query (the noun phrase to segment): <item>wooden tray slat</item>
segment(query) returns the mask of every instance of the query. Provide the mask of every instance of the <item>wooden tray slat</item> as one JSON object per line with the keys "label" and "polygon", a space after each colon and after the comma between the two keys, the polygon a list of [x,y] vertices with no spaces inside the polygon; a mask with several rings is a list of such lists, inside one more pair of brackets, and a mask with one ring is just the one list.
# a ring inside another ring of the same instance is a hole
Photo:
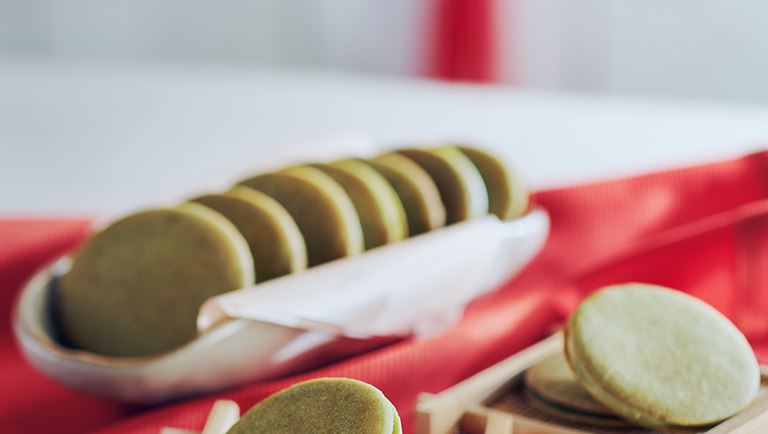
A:
{"label": "wooden tray slat", "polygon": [[416,410],[416,433],[421,434],[449,434],[455,430],[465,410],[474,406],[485,404],[488,400],[492,399],[507,388],[510,380],[526,369],[542,360],[563,346],[563,335],[559,333],[509,358],[442,392],[438,395],[421,395]]}
{"label": "wooden tray slat", "polygon": [[[416,434],[455,434],[459,433],[476,434],[654,434],[654,431],[638,427],[616,428],[605,428],[559,421],[529,406],[522,396],[521,374],[528,368],[563,348],[563,333],[558,333],[512,356],[464,381],[436,395],[423,394],[419,399],[416,408]],[[748,408],[722,423],[703,431],[685,431],[688,434],[768,434],[768,388],[763,384],[758,396]]]}

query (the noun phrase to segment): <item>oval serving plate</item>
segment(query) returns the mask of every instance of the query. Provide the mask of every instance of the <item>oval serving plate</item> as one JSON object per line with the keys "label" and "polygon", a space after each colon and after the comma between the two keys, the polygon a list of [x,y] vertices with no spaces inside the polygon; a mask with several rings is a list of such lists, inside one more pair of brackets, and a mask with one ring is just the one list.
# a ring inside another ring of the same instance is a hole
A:
{"label": "oval serving plate", "polygon": [[[14,329],[22,350],[34,366],[53,379],[71,387],[91,393],[134,403],[153,403],[295,373],[366,351],[431,327],[434,331],[446,324],[445,312],[459,314],[470,300],[496,287],[520,271],[542,248],[549,231],[549,220],[545,210],[535,209],[522,218],[501,222],[492,215],[447,227],[394,244],[374,249],[358,256],[335,261],[294,274],[228,293],[218,306],[238,306],[238,298],[244,295],[291,294],[292,298],[327,291],[336,304],[351,290],[377,295],[365,300],[365,306],[344,306],[363,313],[346,317],[335,323],[333,309],[319,309],[331,317],[302,317],[302,310],[278,316],[281,300],[271,301],[277,308],[223,312],[219,309],[203,309],[199,321],[203,331],[195,340],[171,352],[140,358],[114,358],[72,349],[59,343],[51,307],[55,302],[57,278],[68,268],[68,258],[62,258],[35,274],[22,291],[13,314]],[[451,288],[451,297],[444,297],[446,288]]]}

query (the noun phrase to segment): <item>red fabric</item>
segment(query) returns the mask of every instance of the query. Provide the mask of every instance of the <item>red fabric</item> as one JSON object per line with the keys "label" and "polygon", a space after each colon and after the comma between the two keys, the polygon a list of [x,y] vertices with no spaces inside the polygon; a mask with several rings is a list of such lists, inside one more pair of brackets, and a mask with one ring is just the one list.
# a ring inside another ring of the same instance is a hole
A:
{"label": "red fabric", "polygon": [[429,72],[432,77],[445,79],[486,82],[493,81],[496,77],[496,47],[494,17],[495,2],[491,0],[436,0],[432,2],[433,10],[432,33]]}
{"label": "red fabric", "polygon": [[[758,153],[739,159],[626,179],[538,193],[537,202],[549,210],[553,224],[551,237],[541,256],[518,278],[472,305],[461,325],[440,336],[420,341],[405,341],[306,374],[281,380],[248,385],[223,393],[146,409],[132,408],[66,390],[39,375],[20,358],[5,320],[0,331],[0,433],[80,433],[92,430],[102,433],[157,433],[161,425],[200,429],[215,398],[231,398],[246,409],[267,395],[297,381],[316,376],[347,376],[361,379],[380,387],[399,409],[407,432],[413,432],[412,410],[418,392],[438,392],[538,340],[563,319],[585,293],[601,285],[630,281],[640,281],[668,285],[690,292],[714,304],[744,330],[762,360],[768,360],[768,250],[768,153]],[[0,222],[0,306],[7,319],[12,297],[24,277],[41,264],[80,241],[85,233],[85,221]]]}

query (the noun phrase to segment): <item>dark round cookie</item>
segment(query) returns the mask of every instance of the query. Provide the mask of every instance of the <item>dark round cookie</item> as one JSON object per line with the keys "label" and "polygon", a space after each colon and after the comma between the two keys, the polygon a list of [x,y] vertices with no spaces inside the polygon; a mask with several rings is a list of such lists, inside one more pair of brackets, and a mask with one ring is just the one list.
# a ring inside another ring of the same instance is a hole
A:
{"label": "dark round cookie", "polygon": [[522,216],[528,210],[530,199],[530,194],[513,172],[511,168],[501,159],[486,151],[461,145],[460,151],[468,157],[478,170],[484,181],[488,194],[490,212],[503,220],[513,219]]}
{"label": "dark round cookie", "polygon": [[388,153],[369,160],[363,160],[381,174],[390,184],[397,194],[403,206],[406,216],[409,236],[417,235],[444,226],[446,218],[445,208],[441,200],[439,190],[427,172],[411,160],[397,153]]}
{"label": "dark round cookie", "polygon": [[246,187],[234,187],[230,191],[220,194],[209,194],[192,199],[192,201],[206,206],[220,213],[234,224],[247,241],[254,260],[256,281],[260,282],[305,269],[307,265],[306,248],[300,230],[291,216],[279,203],[267,195]]}
{"label": "dark round cookie", "polygon": [[253,264],[246,241],[233,225],[221,215],[201,205],[185,204],[177,208],[147,210],[122,218],[91,237],[75,256],[71,269],[61,278],[58,296],[57,311],[62,333],[71,344],[80,349],[104,355],[121,357],[146,356],[171,350],[195,338],[197,334],[196,321],[199,308],[207,298],[251,284],[254,279]]}
{"label": "dark round cookie", "polygon": [[455,147],[441,147],[426,150],[418,149],[404,149],[397,151],[402,155],[412,160],[424,169],[430,176],[437,186],[443,203],[445,207],[447,223],[451,224],[466,220],[488,213],[488,194],[481,176],[477,169],[467,157]]}
{"label": "dark round cookie", "polygon": [[364,249],[364,240],[359,218],[351,200],[342,187],[329,176],[315,168],[303,166],[290,168],[277,172],[258,175],[240,182],[239,184],[259,191],[273,198],[287,210],[296,222],[305,240],[309,265],[313,266],[337,259],[361,253]]}
{"label": "dark round cookie", "polygon": [[316,164],[312,165],[330,176],[342,186],[351,199],[359,216],[365,240],[365,248],[369,249],[404,239],[408,236],[407,222],[403,206],[397,194],[385,178],[367,164],[357,160],[350,159],[335,162],[330,164]]}

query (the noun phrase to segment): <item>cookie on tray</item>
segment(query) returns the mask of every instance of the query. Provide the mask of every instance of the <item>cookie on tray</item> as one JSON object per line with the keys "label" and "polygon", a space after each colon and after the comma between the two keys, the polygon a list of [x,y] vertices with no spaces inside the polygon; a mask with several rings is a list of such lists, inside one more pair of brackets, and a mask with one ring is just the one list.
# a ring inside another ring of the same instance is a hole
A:
{"label": "cookie on tray", "polygon": [[472,147],[460,146],[461,152],[468,157],[478,170],[482,177],[488,193],[489,211],[497,216],[503,221],[520,217],[528,210],[530,199],[530,194],[514,173],[509,165],[500,158],[487,151]]}
{"label": "cookie on tray", "polygon": [[351,199],[359,216],[363,232],[366,250],[401,240],[407,238],[408,234],[407,222],[402,203],[393,188],[382,175],[365,163],[354,159],[348,159],[326,164],[313,164],[312,167],[318,168],[339,183]]}
{"label": "cookie on tray", "polygon": [[230,191],[220,194],[209,194],[192,199],[192,201],[206,206],[220,213],[234,224],[247,241],[254,261],[256,281],[260,282],[305,269],[307,265],[307,256],[304,240],[297,225],[285,208],[272,198],[258,191],[244,187],[234,187]]}
{"label": "cookie on tray", "polygon": [[316,168],[300,166],[260,175],[241,181],[240,185],[257,190],[273,198],[285,208],[296,222],[305,240],[309,266],[317,265],[333,260],[361,253],[364,249],[363,233],[358,215],[350,198],[341,186],[329,176]]}
{"label": "cookie on tray", "polygon": [[71,268],[60,280],[56,310],[61,331],[67,341],[76,348],[103,355],[122,357],[148,356],[172,350],[194,339],[197,333],[196,322],[199,307],[210,297],[251,284],[254,280],[254,265],[246,241],[231,222],[218,213],[198,204],[183,204],[176,208],[151,209],[133,214],[116,221],[92,236],[76,254]]}
{"label": "cookie on tray", "polygon": [[531,406],[546,414],[568,421],[576,423],[584,423],[603,426],[626,426],[627,424],[616,416],[613,412],[597,401],[578,383],[562,352],[558,352],[526,370],[524,375],[525,391],[525,397]]}
{"label": "cookie on tray", "polygon": [[388,181],[398,196],[404,209],[407,220],[409,236],[414,236],[444,226],[446,218],[444,205],[441,200],[439,190],[427,172],[410,159],[396,153],[389,153],[365,161]]}
{"label": "cookie on tray", "polygon": [[402,149],[397,152],[413,161],[425,170],[436,184],[446,211],[446,224],[451,224],[470,219],[488,213],[488,194],[482,178],[479,172],[469,159],[457,147],[445,146],[431,149]]}
{"label": "cookie on tray", "polygon": [[603,288],[585,299],[569,320],[566,330],[566,354],[570,365],[579,381],[592,396],[618,415],[634,424],[664,430],[679,428],[711,425],[730,417],[746,407],[756,396],[760,382],[759,366],[752,350],[744,335],[723,315],[703,301],[681,292],[653,285],[632,283]]}

